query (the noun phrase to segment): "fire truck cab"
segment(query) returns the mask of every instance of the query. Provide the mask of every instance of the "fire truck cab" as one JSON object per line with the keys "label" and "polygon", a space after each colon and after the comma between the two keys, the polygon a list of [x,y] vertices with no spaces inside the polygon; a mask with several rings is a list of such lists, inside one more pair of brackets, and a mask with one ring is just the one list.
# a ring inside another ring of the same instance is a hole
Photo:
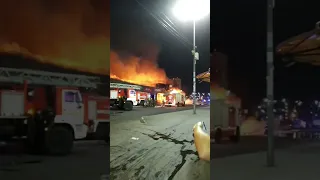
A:
{"label": "fire truck cab", "polygon": [[181,106],[185,106],[185,93],[181,91],[171,90],[164,96],[166,96],[165,99],[165,106],[175,106],[179,107]]}
{"label": "fire truck cab", "polygon": [[[138,105],[137,97],[137,93],[136,91],[141,89],[141,86],[135,85],[126,84],[120,83],[110,83],[110,105],[111,107],[115,107],[116,106],[117,108],[129,111],[133,109],[133,105],[134,106]],[[125,99],[122,98],[126,97],[125,98]]]}
{"label": "fire truck cab", "polygon": [[13,139],[26,139],[29,149],[33,151],[64,155],[70,153],[72,150],[74,140],[80,140],[93,135],[97,139],[109,140],[109,98],[106,96],[101,96],[93,92],[97,87],[100,82],[100,78],[88,76],[69,74],[47,72],[24,69],[0,68],[0,141],[9,141]]}
{"label": "fire truck cab", "polygon": [[138,105],[142,105],[143,106],[147,100],[151,97],[151,94],[147,92],[137,91],[137,99]]}

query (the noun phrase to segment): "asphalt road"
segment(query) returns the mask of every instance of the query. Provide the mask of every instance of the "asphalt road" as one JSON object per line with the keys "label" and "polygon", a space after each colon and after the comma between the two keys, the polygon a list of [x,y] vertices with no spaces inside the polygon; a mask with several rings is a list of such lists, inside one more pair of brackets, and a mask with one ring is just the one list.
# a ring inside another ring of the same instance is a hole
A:
{"label": "asphalt road", "polygon": [[[44,156],[34,156],[24,153],[22,148],[17,145],[11,146],[5,149],[0,148],[0,179],[17,180],[23,179],[44,180],[71,179],[84,180],[107,179],[107,174],[109,174],[110,160],[110,152],[109,145],[103,142],[95,141],[80,141],[75,143],[74,152],[70,155],[62,157]],[[111,116],[111,120],[115,120],[114,122],[120,122],[120,124],[128,120],[140,118],[144,116],[169,112],[173,112],[182,110],[191,109],[190,105],[189,107],[173,108],[175,107],[159,108],[136,108],[132,111],[126,112],[116,111],[112,111],[113,115]]]}
{"label": "asphalt road", "polygon": [[[221,144],[211,144],[211,159],[221,158],[225,157],[238,155],[245,154],[254,153],[263,151],[267,151],[268,144],[266,136],[242,136],[239,143],[233,143],[229,141],[225,141]],[[309,140],[294,140],[290,138],[281,138],[277,137],[279,138],[275,138],[275,149],[282,149],[310,142]]]}
{"label": "asphalt road", "polygon": [[[210,112],[208,107],[204,108],[198,108],[197,115],[193,115],[192,110],[179,111],[172,109],[155,110],[156,108],[151,108],[147,110],[147,108],[137,109],[134,111],[121,113],[111,118],[111,126],[110,161],[110,178],[116,180],[130,179],[133,180],[178,180],[182,179],[187,180],[205,180],[210,179],[210,163],[204,162],[199,160],[193,143],[192,130],[193,125],[197,122],[203,121],[209,125]],[[146,114],[153,114],[156,113],[158,115],[148,116]],[[144,116],[143,120],[140,116]]]}
{"label": "asphalt road", "polygon": [[112,110],[111,111],[111,121],[123,121],[141,118],[143,116],[148,116],[166,113],[181,111],[192,109],[193,109],[193,106],[189,105],[188,105],[184,107],[159,107],[155,108],[151,107],[133,107],[135,108],[131,111]]}
{"label": "asphalt road", "polygon": [[19,180],[23,179],[38,180],[65,180],[69,179],[84,180],[100,180],[107,179],[106,174],[109,174],[109,145],[103,142],[95,141],[86,141],[80,142],[80,141],[75,144],[74,152],[70,155],[62,157],[42,156],[32,156],[18,151],[15,147],[15,152],[7,153],[0,153],[0,179],[11,180]]}
{"label": "asphalt road", "polygon": [[211,167],[211,175],[212,179],[223,180],[294,180],[319,180],[319,169],[318,165],[320,156],[320,145],[319,141],[315,141],[307,143],[293,146],[293,147],[283,149],[279,149],[275,151],[275,167],[266,167],[266,152],[260,152],[222,158],[214,159],[212,161],[213,165]]}

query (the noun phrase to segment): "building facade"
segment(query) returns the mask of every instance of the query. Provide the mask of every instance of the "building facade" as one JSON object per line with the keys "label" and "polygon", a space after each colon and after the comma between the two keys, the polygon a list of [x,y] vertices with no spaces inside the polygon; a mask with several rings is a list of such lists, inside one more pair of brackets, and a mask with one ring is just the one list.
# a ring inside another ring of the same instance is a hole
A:
{"label": "building facade", "polygon": [[182,89],[181,84],[181,79],[179,78],[172,78],[172,87],[175,88]]}

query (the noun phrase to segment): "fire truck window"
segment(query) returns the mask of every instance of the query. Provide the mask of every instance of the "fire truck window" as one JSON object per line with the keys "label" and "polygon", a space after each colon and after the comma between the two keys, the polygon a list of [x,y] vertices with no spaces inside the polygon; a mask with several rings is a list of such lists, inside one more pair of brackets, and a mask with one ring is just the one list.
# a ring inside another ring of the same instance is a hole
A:
{"label": "fire truck window", "polygon": [[75,93],[73,92],[65,92],[64,94],[64,98],[65,102],[74,102],[75,100]]}
{"label": "fire truck window", "polygon": [[76,97],[75,101],[78,103],[81,103],[82,101],[81,97],[79,93],[75,93],[75,99]]}
{"label": "fire truck window", "polygon": [[135,96],[136,94],[137,93],[133,90],[130,90],[130,95],[131,95]]}

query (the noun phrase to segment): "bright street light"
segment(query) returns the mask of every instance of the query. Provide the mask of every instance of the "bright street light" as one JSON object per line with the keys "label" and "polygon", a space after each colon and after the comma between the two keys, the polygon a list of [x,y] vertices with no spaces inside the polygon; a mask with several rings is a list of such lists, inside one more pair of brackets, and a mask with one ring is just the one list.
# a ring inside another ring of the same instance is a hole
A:
{"label": "bright street light", "polygon": [[173,13],[179,20],[184,21],[193,21],[193,48],[192,52],[193,56],[193,114],[196,114],[196,101],[197,103],[196,94],[196,61],[199,60],[199,54],[200,53],[196,52],[195,33],[196,28],[195,23],[198,20],[210,14],[210,0],[177,0],[175,6],[174,4]]}
{"label": "bright street light", "polygon": [[196,21],[201,19],[206,16],[210,14],[210,0],[177,0],[175,6],[174,4],[173,12],[176,17],[181,21]]}

